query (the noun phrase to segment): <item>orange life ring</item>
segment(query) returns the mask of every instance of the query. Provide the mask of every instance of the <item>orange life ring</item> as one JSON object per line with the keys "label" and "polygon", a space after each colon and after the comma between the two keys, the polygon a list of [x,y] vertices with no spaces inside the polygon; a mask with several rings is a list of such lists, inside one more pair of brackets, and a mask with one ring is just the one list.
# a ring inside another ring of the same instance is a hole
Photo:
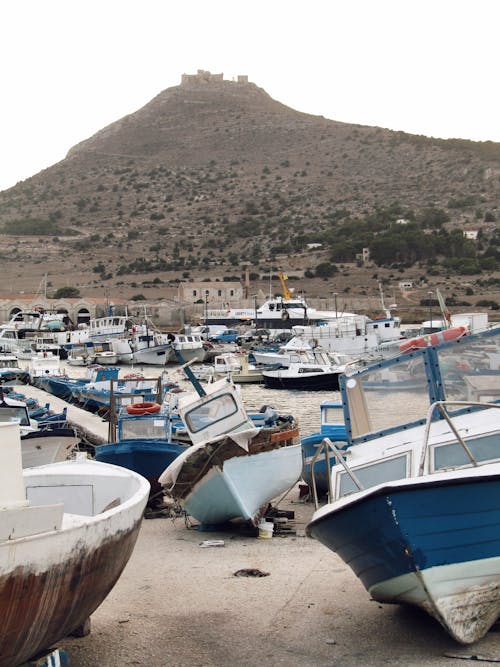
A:
{"label": "orange life ring", "polygon": [[160,404],[152,402],[144,402],[142,403],[135,403],[128,405],[126,409],[127,413],[133,415],[154,414],[160,411],[161,407]]}
{"label": "orange life ring", "polygon": [[458,339],[465,335],[468,331],[468,326],[459,326],[456,327],[432,333],[432,334],[411,339],[400,344],[400,351],[404,353],[410,351],[440,344],[453,341]]}

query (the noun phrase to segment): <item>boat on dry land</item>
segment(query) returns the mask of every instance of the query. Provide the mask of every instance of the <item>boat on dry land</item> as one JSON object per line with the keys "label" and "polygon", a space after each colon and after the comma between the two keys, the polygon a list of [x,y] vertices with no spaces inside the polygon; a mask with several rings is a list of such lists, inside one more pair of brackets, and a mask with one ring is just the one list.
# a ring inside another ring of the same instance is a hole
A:
{"label": "boat on dry land", "polygon": [[[473,335],[456,337],[448,342],[417,349],[340,379],[347,443],[343,452],[326,436],[322,443],[330,449],[335,464],[331,473],[330,502],[316,511],[307,528],[307,533],[338,554],[361,580],[373,599],[380,602],[406,603],[418,606],[435,618],[456,641],[465,644],[474,643],[483,637],[497,620],[500,610],[500,327]],[[391,369],[395,380],[393,391],[380,390],[371,380],[387,368]],[[417,380],[417,388],[410,394],[400,377]]]}
{"label": "boat on dry land", "polygon": [[180,397],[178,409],[193,445],[173,461],[159,478],[167,495],[182,505],[186,512],[205,525],[221,524],[234,519],[242,519],[256,525],[266,509],[269,502],[292,487],[300,478],[302,466],[302,457],[297,428],[293,418],[289,417],[277,422],[275,426],[256,428],[245,410],[239,391],[230,379],[226,378],[207,385],[204,394],[198,395],[193,392]]}
{"label": "boat on dry land", "polygon": [[119,578],[134,548],[149,493],[149,483],[132,471],[83,458],[22,470],[18,423],[0,423],[0,433],[2,458],[0,498],[0,667],[19,665],[80,628],[107,596]]}

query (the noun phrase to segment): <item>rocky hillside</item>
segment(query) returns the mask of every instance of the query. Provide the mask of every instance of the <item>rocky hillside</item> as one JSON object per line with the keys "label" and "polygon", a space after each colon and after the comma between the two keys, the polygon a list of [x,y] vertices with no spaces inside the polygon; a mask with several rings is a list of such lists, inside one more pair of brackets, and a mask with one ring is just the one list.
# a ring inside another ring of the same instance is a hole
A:
{"label": "rocky hillside", "polygon": [[[138,111],[119,120],[74,147],[62,161],[0,194],[0,254],[7,284],[33,291],[45,272],[52,287],[77,286],[82,294],[113,293],[129,296],[143,290],[148,299],[160,297],[162,284],[188,276],[200,280],[211,277],[241,277],[245,265],[257,274],[291,266],[313,273],[318,263],[329,259],[328,245],[313,253],[305,244],[334,237],[336,227],[347,220],[355,224],[375,210],[386,209],[398,202],[398,209],[414,213],[432,207],[446,210],[449,228],[494,230],[499,214],[500,144],[437,140],[383,129],[346,124],[298,112],[276,101],[253,83],[215,80],[208,74],[165,90]],[[360,277],[359,288],[367,283]]]}

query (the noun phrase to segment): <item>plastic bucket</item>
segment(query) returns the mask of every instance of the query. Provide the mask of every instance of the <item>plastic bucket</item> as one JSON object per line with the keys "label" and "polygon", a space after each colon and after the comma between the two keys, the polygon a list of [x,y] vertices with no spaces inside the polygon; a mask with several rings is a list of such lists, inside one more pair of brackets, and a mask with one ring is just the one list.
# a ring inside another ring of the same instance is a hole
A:
{"label": "plastic bucket", "polygon": [[258,525],[259,532],[258,539],[272,539],[274,524],[271,522],[261,521]]}

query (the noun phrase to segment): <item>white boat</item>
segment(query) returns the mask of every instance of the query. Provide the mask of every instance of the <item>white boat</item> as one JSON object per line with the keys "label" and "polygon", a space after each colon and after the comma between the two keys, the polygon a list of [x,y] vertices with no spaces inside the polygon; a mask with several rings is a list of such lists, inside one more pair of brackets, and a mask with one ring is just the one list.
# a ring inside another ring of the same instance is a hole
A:
{"label": "white boat", "polygon": [[130,340],[130,344],[133,352],[131,363],[137,364],[154,365],[158,365],[162,366],[171,360],[173,350],[170,341],[154,330],[148,328],[140,332],[134,330]]}
{"label": "white boat", "polygon": [[179,353],[185,363],[191,362],[200,363],[204,361],[206,356],[206,353],[203,340],[201,334],[190,334],[170,333],[165,335],[166,337],[166,342],[170,343],[174,354],[170,361],[175,357],[177,361],[181,361],[176,357],[175,353]]}
{"label": "white boat", "polygon": [[0,514],[0,667],[20,665],[81,627],[107,596],[119,578],[132,553],[137,538],[149,492],[149,484],[144,478],[127,469],[81,458],[22,471],[19,443],[19,425],[0,423],[1,455]]}
{"label": "white boat", "polygon": [[61,361],[58,356],[45,353],[38,353],[31,358],[28,369],[30,381],[32,384],[37,385],[39,380],[52,376],[64,376],[64,371],[61,365]]}
{"label": "white boat", "polygon": [[279,346],[277,350],[271,351],[264,349],[253,349],[251,353],[257,365],[278,365],[284,367],[288,366],[291,361],[299,361],[301,354],[305,353],[309,354],[312,360],[312,348],[308,341],[296,336],[294,336],[284,344]]}
{"label": "white boat", "polygon": [[17,354],[22,354],[31,356],[33,352],[38,351],[32,346],[33,338],[41,335],[46,336],[50,345],[57,345],[57,342],[51,332],[61,331],[66,329],[66,325],[63,321],[64,315],[36,310],[31,310],[27,311],[20,311],[14,314],[9,321],[0,325],[0,352],[11,352]]}
{"label": "white boat", "polygon": [[295,295],[293,289],[289,289],[286,284],[288,278],[282,271],[278,275],[282,288],[283,296],[277,297],[270,297],[259,307],[236,309],[232,308],[208,309],[203,320],[204,325],[223,325],[231,327],[252,322],[256,328],[277,329],[288,329],[295,325],[310,323],[315,324],[321,322],[335,320],[339,315],[339,311],[318,310],[308,305],[305,299],[301,296]]}
{"label": "white boat", "polygon": [[[341,388],[347,443],[345,452],[338,449],[326,438],[322,443],[331,450],[330,502],[316,512],[307,527],[307,533],[338,554],[354,571],[375,601],[416,605],[436,619],[455,640],[463,644],[471,644],[482,638],[496,621],[500,613],[500,367],[491,368],[491,354],[496,358],[500,348],[500,328],[411,351],[341,379]],[[388,382],[394,375],[394,389],[381,391],[372,380],[387,369],[394,371],[384,376]],[[483,396],[468,396],[470,381],[482,378]],[[411,395],[400,376],[418,381]]]}
{"label": "white boat", "polygon": [[98,341],[92,342],[92,345],[88,346],[88,351],[92,358],[93,363],[105,365],[112,365],[133,363],[134,358],[134,354],[130,344],[126,338],[116,337]]}
{"label": "white boat", "polygon": [[262,372],[262,368],[249,363],[247,355],[229,352],[220,354],[215,356],[213,364],[202,365],[192,370],[195,376],[199,380],[211,381],[225,377],[230,377],[236,384],[261,383],[263,379]]}
{"label": "white boat", "polygon": [[17,423],[20,429],[21,441],[22,465],[25,468],[66,460],[79,444],[80,438],[73,427],[63,424],[56,427],[41,427],[36,420],[30,419],[26,404],[22,401],[5,396],[0,388],[0,424],[9,423]]}
{"label": "white boat", "polygon": [[342,314],[335,320],[317,325],[302,325],[293,327],[294,334],[313,347],[319,346],[331,353],[345,355],[351,358],[368,360],[391,356],[399,352],[399,344],[401,337],[400,320],[387,313],[386,317],[379,319],[372,319],[366,316],[357,314]]}
{"label": "white boat", "polygon": [[281,425],[270,428],[255,428],[245,410],[238,390],[230,379],[226,378],[207,385],[205,394],[200,396],[192,392],[179,398],[178,411],[193,443],[189,448],[173,461],[159,478],[167,494],[182,505],[189,514],[205,525],[219,524],[239,518],[257,525],[269,502],[292,487],[301,478],[302,458],[300,443],[294,444],[299,434],[294,422],[284,421]]}
{"label": "white boat", "polygon": [[262,370],[262,376],[263,382],[266,387],[274,389],[283,389],[313,391],[329,390],[334,391],[339,391],[339,376],[346,371],[346,363],[334,363],[329,355],[321,349],[317,348],[310,351],[297,351],[290,357],[286,367],[281,367]]}
{"label": "white boat", "polygon": [[29,378],[28,370],[20,368],[17,356],[13,354],[3,353],[5,354],[0,354],[0,384],[8,382],[10,383],[15,382],[27,382]]}

